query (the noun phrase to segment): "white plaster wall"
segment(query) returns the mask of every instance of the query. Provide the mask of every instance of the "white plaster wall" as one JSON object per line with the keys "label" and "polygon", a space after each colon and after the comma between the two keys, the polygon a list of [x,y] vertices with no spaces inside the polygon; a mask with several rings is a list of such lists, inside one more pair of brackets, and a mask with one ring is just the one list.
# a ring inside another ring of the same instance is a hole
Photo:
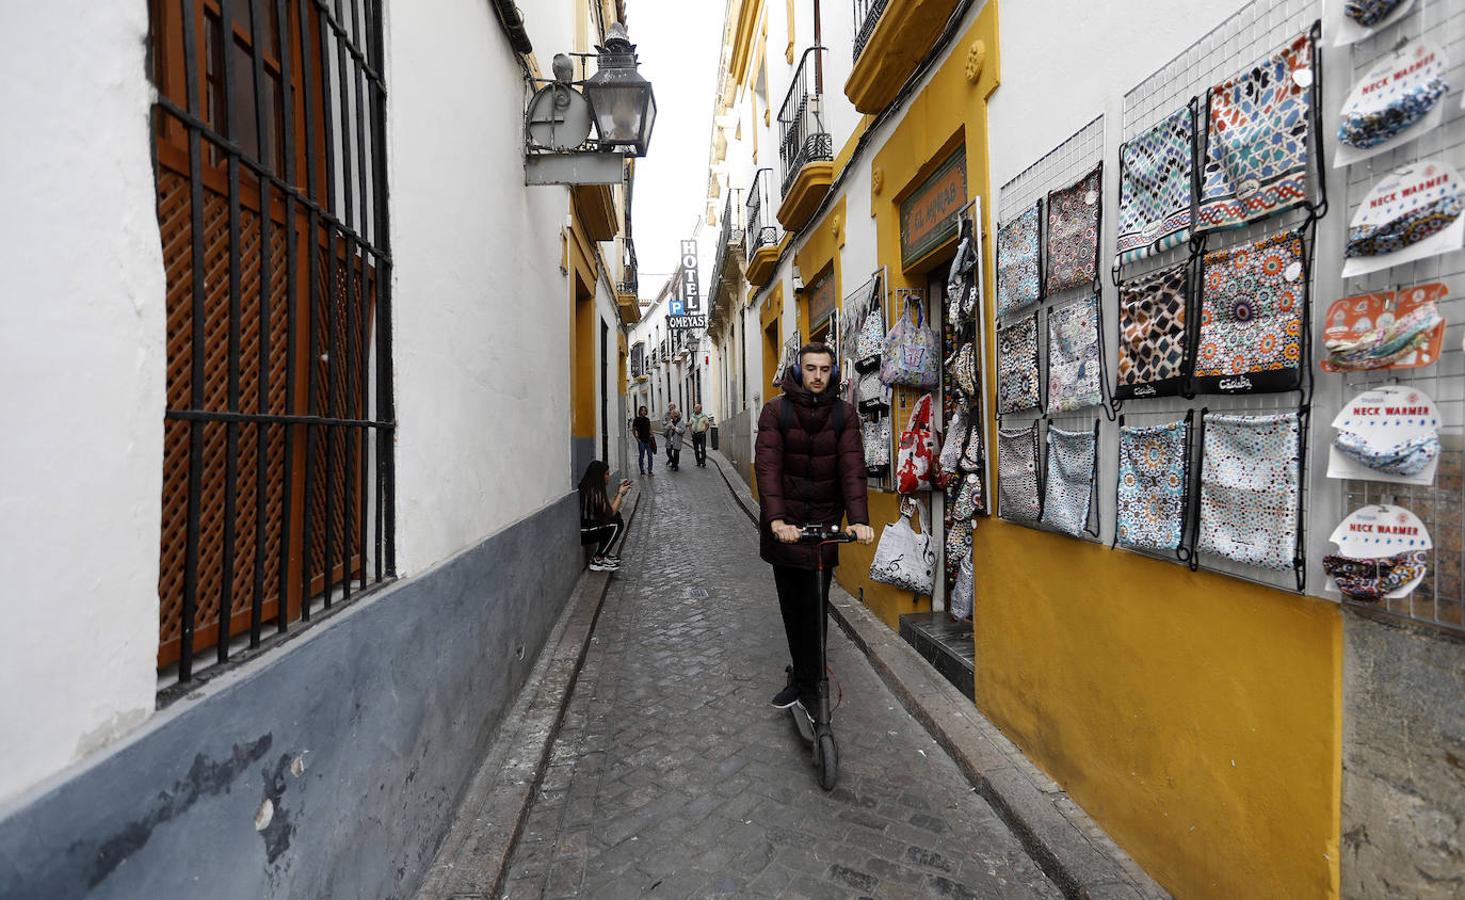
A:
{"label": "white plaster wall", "polygon": [[[545,506],[569,491],[569,298],[562,262],[561,230],[567,220],[567,191],[559,186],[524,187],[521,133],[522,74],[488,3],[453,0],[416,0],[388,4],[389,156],[394,267],[395,373],[399,428],[397,445],[398,559],[401,574],[415,573]],[[537,7],[525,11],[532,22],[544,23]],[[566,43],[573,37],[572,17],[562,31]]]}
{"label": "white plaster wall", "polygon": [[0,414],[7,436],[0,448],[0,565],[6,576],[0,612],[0,804],[143,721],[154,708],[164,397],[165,286],[150,153],[149,108],[152,93],[145,68],[146,3],[49,2],[0,4],[0,81],[5,87],[6,128],[0,138],[0,241],[7,263],[0,271]]}

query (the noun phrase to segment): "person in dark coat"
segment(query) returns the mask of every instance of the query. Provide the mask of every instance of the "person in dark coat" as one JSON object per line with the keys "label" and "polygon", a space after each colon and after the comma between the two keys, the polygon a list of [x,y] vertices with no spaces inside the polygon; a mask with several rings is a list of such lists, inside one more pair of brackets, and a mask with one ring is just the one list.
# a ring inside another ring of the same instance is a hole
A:
{"label": "person in dark coat", "polygon": [[820,609],[827,610],[827,598],[833,569],[838,564],[838,545],[825,546],[823,579],[816,570],[820,547],[798,543],[802,526],[838,526],[847,520],[849,532],[866,545],[874,540],[867,509],[867,478],[859,418],[854,406],[839,397],[832,385],[836,374],[833,350],[824,343],[810,343],[801,348],[796,363],[784,373],[782,395],[765,404],[758,419],[754,466],[760,501],[760,557],[771,564],[792,660],[793,679],[771,702],[782,709],[801,701],[812,716],[817,696],[820,630],[827,628],[827,618],[820,622]]}

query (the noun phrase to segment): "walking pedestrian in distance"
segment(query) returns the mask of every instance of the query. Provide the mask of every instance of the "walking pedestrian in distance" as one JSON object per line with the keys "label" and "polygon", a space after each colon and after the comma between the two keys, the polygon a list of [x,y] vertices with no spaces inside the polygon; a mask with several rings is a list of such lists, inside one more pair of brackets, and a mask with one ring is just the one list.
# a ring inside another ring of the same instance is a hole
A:
{"label": "walking pedestrian in distance", "polygon": [[[786,708],[797,702],[813,717],[818,700],[821,630],[827,631],[827,620],[819,615],[826,609],[832,571],[838,562],[838,547],[799,544],[803,526],[838,526],[847,519],[849,532],[865,545],[874,541],[867,510],[867,478],[859,420],[854,406],[836,395],[837,370],[832,349],[818,342],[802,346],[795,364],[788,367],[782,382],[783,395],[764,405],[758,420],[754,463],[760,501],[760,557],[771,565],[792,661],[790,682],[771,700],[775,707]],[[824,553],[822,574],[818,565],[820,552]]]}
{"label": "walking pedestrian in distance", "polygon": [[638,471],[644,475],[654,475],[654,463],[656,448],[655,439],[652,431],[647,406],[640,406],[632,422],[632,430],[638,445]]}
{"label": "walking pedestrian in distance", "polygon": [[679,461],[685,433],[687,429],[686,424],[682,421],[680,412],[673,408],[664,427],[664,432],[668,447],[669,467],[672,471],[679,471]]}
{"label": "walking pedestrian in distance", "polygon": [[677,403],[670,403],[667,410],[661,422],[663,435],[667,437],[667,448],[666,446],[668,468],[671,466],[672,454],[672,449],[668,427],[674,415],[681,416]]}
{"label": "walking pedestrian in distance", "polygon": [[711,417],[704,414],[702,405],[696,402],[693,409],[693,413],[688,422],[688,427],[691,437],[695,463],[697,467],[706,467],[707,433],[712,421]]}
{"label": "walking pedestrian in distance", "polygon": [[612,475],[607,464],[600,460],[592,460],[579,484],[582,545],[595,547],[590,567],[592,571],[617,571],[620,563],[617,547],[625,531],[625,523],[620,511],[623,500],[632,488],[632,483],[626,479],[621,482],[613,498],[606,493]]}

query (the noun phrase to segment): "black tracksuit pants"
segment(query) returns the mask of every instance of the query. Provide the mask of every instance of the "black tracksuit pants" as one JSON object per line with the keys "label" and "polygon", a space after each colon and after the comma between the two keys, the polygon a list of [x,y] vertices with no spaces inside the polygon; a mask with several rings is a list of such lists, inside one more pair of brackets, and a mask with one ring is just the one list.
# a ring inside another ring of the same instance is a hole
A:
{"label": "black tracksuit pants", "polygon": [[[820,676],[820,632],[821,626],[827,639],[827,601],[833,570],[825,569],[822,574],[816,570],[774,565],[773,572],[796,682],[802,693],[812,697],[817,695],[817,683]],[[826,617],[820,622],[821,594],[824,600],[823,609]]]}

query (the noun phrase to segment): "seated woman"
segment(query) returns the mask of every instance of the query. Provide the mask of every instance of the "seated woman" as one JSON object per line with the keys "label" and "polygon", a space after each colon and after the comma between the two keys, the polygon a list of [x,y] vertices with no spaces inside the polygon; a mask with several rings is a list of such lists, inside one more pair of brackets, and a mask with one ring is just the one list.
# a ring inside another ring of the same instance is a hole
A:
{"label": "seated woman", "polygon": [[611,474],[607,464],[600,460],[592,460],[579,484],[582,546],[595,545],[595,551],[589,568],[593,571],[614,571],[618,569],[620,558],[615,549],[625,530],[624,520],[620,513],[622,501],[633,485],[629,480],[623,480],[613,499],[609,498],[606,490]]}

